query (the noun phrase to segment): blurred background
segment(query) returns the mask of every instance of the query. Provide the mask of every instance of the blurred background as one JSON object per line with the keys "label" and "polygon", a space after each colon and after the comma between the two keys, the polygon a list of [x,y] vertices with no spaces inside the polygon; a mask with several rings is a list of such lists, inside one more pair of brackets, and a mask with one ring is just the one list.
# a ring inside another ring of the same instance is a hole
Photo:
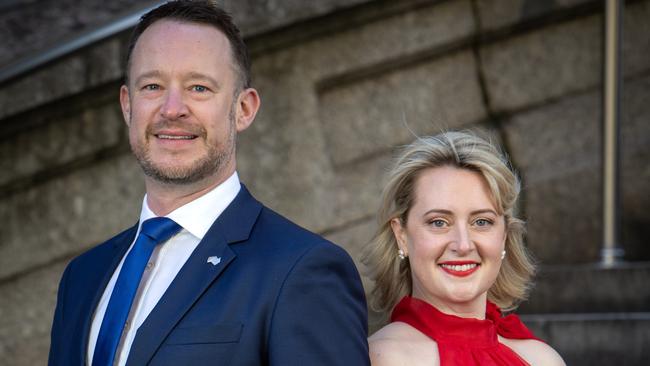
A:
{"label": "blurred background", "polygon": [[[557,349],[570,365],[643,365],[650,361],[650,173],[650,0],[627,1],[621,7],[618,115],[619,159],[617,178],[617,211],[606,210],[603,200],[605,66],[606,2],[583,0],[235,0],[218,2],[233,14],[243,32],[253,57],[253,83],[262,95],[262,108],[255,123],[239,137],[239,176],[257,198],[298,223],[325,236],[344,247],[359,265],[360,252],[373,235],[381,188],[396,148],[413,140],[412,131],[420,136],[451,128],[485,128],[507,151],[524,182],[521,210],[528,223],[527,245],[542,265],[535,290],[518,311],[535,332]],[[128,37],[133,24],[145,10],[162,2],[135,0],[5,0],[0,2],[0,245],[0,358],[5,365],[45,365],[59,276],[70,259],[137,222],[144,188],[141,172],[130,152],[118,101]],[[605,211],[613,213],[617,231],[603,258]],[[380,327],[379,314],[371,314],[371,332]],[[373,284],[363,277],[367,291]]]}

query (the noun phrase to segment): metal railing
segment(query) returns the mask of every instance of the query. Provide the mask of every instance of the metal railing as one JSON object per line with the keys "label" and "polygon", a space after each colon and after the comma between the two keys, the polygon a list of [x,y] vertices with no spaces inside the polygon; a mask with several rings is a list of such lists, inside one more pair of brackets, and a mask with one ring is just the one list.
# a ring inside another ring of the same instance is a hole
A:
{"label": "metal railing", "polygon": [[605,0],[604,62],[603,83],[603,177],[603,240],[601,254],[601,264],[606,267],[612,267],[623,259],[624,250],[620,247],[619,228],[620,217],[619,210],[619,169],[619,127],[621,94],[621,84],[622,84],[620,63],[621,47],[621,0]]}

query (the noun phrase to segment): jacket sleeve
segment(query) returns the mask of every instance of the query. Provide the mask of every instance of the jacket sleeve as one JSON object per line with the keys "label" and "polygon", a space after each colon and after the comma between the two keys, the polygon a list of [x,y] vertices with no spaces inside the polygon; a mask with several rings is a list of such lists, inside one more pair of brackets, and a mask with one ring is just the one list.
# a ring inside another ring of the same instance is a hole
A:
{"label": "jacket sleeve", "polygon": [[346,252],[339,247],[330,243],[324,242],[310,249],[297,260],[284,282],[274,310],[268,342],[269,365],[274,366],[334,365],[359,366],[369,365],[367,337],[367,310],[364,292],[356,267]]}

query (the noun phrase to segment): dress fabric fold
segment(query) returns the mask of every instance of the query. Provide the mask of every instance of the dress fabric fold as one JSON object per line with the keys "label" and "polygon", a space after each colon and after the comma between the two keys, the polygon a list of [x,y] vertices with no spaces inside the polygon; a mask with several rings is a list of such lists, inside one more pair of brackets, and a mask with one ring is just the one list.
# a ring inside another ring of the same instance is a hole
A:
{"label": "dress fabric fold", "polygon": [[440,365],[445,366],[453,365],[462,366],[480,365],[485,366],[525,366],[529,364],[508,347],[498,342],[498,335],[510,339],[537,339],[515,314],[504,316],[496,305],[488,301],[486,308],[486,319],[464,318],[443,313],[427,302],[409,296],[405,296],[397,305],[393,311],[391,317],[392,322],[403,322],[410,325],[437,342],[440,359]]}

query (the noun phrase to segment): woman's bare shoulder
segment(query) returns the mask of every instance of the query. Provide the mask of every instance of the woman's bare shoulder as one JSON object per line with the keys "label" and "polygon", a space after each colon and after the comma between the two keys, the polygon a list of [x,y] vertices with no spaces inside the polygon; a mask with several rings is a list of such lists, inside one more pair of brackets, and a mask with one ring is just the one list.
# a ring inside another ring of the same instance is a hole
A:
{"label": "woman's bare shoulder", "polygon": [[510,339],[500,338],[500,342],[509,347],[533,366],[541,365],[558,366],[566,366],[566,364],[558,353],[552,347],[545,343],[534,339]]}
{"label": "woman's bare shoulder", "polygon": [[400,366],[439,365],[438,349],[435,342],[414,328],[404,323],[399,322],[395,322],[387,325],[376,332],[369,339],[370,357],[372,366]]}

